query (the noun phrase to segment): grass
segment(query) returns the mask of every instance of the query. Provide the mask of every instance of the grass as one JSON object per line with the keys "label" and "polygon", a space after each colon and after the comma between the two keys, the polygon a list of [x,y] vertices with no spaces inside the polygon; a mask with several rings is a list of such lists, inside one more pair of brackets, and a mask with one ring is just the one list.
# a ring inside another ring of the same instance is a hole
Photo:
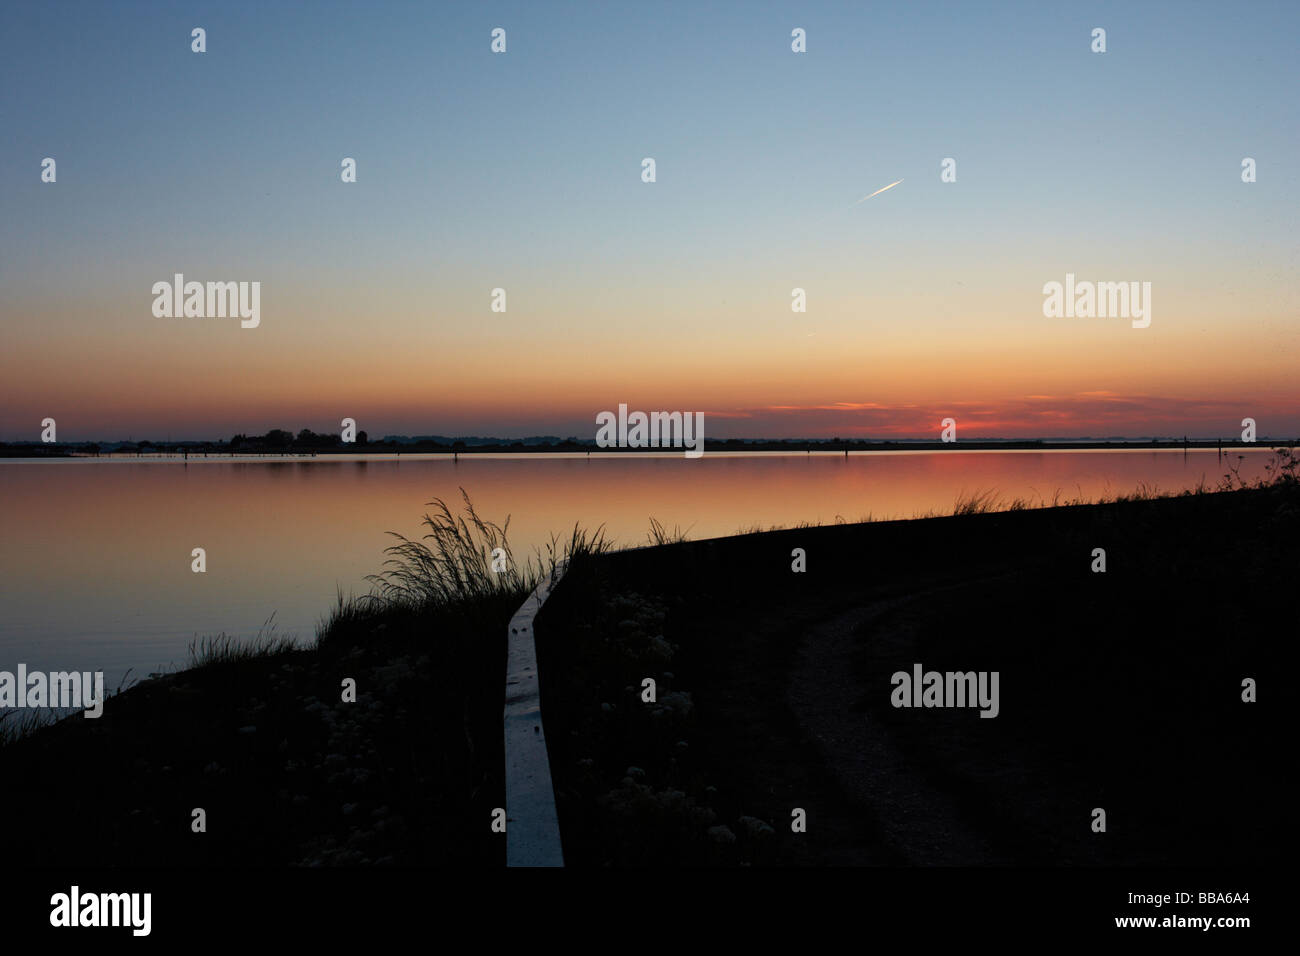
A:
{"label": "grass", "polygon": [[[1274,458],[1265,465],[1265,475],[1252,481],[1240,478],[1240,464],[1228,466],[1228,470],[1214,487],[1203,478],[1193,487],[1176,492],[1163,491],[1155,484],[1141,481],[1132,492],[1107,494],[1091,498],[1080,493],[1066,498],[1060,489],[1055,490],[1050,498],[1041,495],[1036,498],[1019,496],[1008,499],[998,493],[996,489],[978,489],[957,494],[951,511],[931,509],[911,514],[911,520],[931,518],[1021,511],[1035,509],[1123,503],[1269,487],[1300,481],[1300,457],[1291,448],[1274,448]],[[739,526],[734,532],[736,536],[787,530],[787,526],[778,524],[765,527],[759,523]],[[878,517],[869,512],[860,516],[854,523],[861,524],[899,519],[887,517]],[[651,543],[656,544],[685,540],[685,536],[657,540],[653,527],[659,523],[652,519]],[[827,526],[827,522],[803,521],[789,527],[810,528]],[[849,523],[838,513],[829,524],[838,525]]]}
{"label": "grass", "polygon": [[509,516],[499,525],[478,515],[467,493],[461,488],[465,513],[456,515],[443,499],[434,498],[422,522],[428,533],[415,540],[395,532],[387,532],[399,542],[386,549],[385,570],[366,579],[374,586],[371,594],[345,598],[339,591],[336,604],[318,631],[318,643],[335,640],[342,633],[353,632],[402,617],[473,619],[487,634],[499,622],[502,637],[510,615],[544,578],[554,579],[562,566],[608,551],[613,547],[601,525],[592,531],[575,524],[567,539],[553,535],[547,544],[522,561],[517,560],[508,539]]}
{"label": "grass", "polygon": [[[1194,487],[1177,492],[1161,491],[1157,485],[1141,481],[1133,491],[1126,494],[1104,494],[1096,498],[1087,498],[1081,494],[1069,499],[1062,499],[1060,490],[1055,491],[1050,501],[1041,496],[1037,500],[1021,497],[1005,500],[992,489],[958,494],[952,515],[966,515],[1045,508],[1124,503],[1131,501],[1142,501],[1283,486],[1300,484],[1300,457],[1290,447],[1273,448],[1274,456],[1265,466],[1265,474],[1250,482],[1240,476],[1240,464],[1230,465],[1216,486],[1211,487],[1203,477]],[[932,511],[918,517],[942,516]]]}
{"label": "grass", "polygon": [[[432,500],[422,522],[428,532],[417,540],[389,531],[399,542],[386,550],[385,572],[367,578],[376,588],[370,595],[344,598],[340,591],[337,603],[321,627],[318,640],[394,613],[464,611],[476,607],[496,607],[521,603],[545,576],[553,580],[559,566],[616,549],[602,525],[590,531],[575,524],[567,540],[553,536],[547,545],[522,562],[516,560],[508,540],[509,516],[499,525],[480,516],[462,487],[464,514],[456,515],[442,498]],[[1050,499],[1017,497],[1006,501],[992,489],[959,494],[951,513],[957,516],[1029,509],[1115,503],[1260,487],[1299,480],[1300,459],[1290,448],[1278,448],[1263,477],[1251,483],[1239,477],[1239,465],[1231,467],[1214,490],[1203,480],[1193,488],[1178,493],[1166,492],[1144,482],[1128,494],[1105,495],[1091,500],[1080,494],[1067,500],[1058,489]],[[646,538],[651,547],[686,542],[691,528],[668,527],[652,516]],[[782,530],[782,526],[762,527],[737,528],[737,534]],[[279,653],[280,646],[266,643],[260,653]],[[228,643],[221,648],[226,654],[259,652],[234,650]],[[860,524],[878,520],[870,512],[857,519]],[[816,522],[800,522],[798,528],[818,527]],[[915,517],[941,516],[933,511]],[[834,524],[847,523],[837,514]]]}
{"label": "grass", "polygon": [[659,546],[687,541],[690,528],[683,530],[676,524],[670,533],[664,525],[652,516],[650,520],[650,529],[646,536],[651,546]]}
{"label": "grass", "polygon": [[7,710],[0,712],[0,750],[37,731],[58,721],[62,715],[56,711],[41,709]]}
{"label": "grass", "polygon": [[[950,511],[930,510],[912,513],[911,519],[918,519],[1021,511],[1035,509],[1110,504],[1209,494],[1269,487],[1300,482],[1300,457],[1290,448],[1274,448],[1274,457],[1265,465],[1265,475],[1250,482],[1239,475],[1240,464],[1230,465],[1216,486],[1212,486],[1203,478],[1193,487],[1176,492],[1163,491],[1155,484],[1141,481],[1132,492],[1108,494],[1090,498],[1080,492],[1072,497],[1064,497],[1060,489],[1055,490],[1050,499],[1041,495],[1037,498],[1018,496],[1008,499],[992,489],[959,492]],[[784,525],[766,526],[756,523],[736,528],[735,536],[786,530]],[[895,519],[877,517],[870,512],[858,517],[856,524]],[[806,522],[795,523],[794,528],[824,527],[826,522]],[[662,527],[652,518],[652,544],[672,543],[669,539],[655,540],[654,526]],[[837,514],[831,524],[840,525],[848,522]],[[672,540],[686,540],[683,536]]]}
{"label": "grass", "polygon": [[[52,707],[17,710],[6,709],[0,712],[0,750],[7,746],[27,737],[40,730],[58,723],[70,714],[74,716],[80,711],[76,708],[71,709]],[[105,699],[119,695],[136,681],[127,682],[132,669],[128,669],[115,690],[105,690]]]}
{"label": "grass", "polygon": [[259,658],[269,658],[301,650],[297,642],[289,637],[275,633],[275,626],[269,618],[255,637],[246,640],[231,636],[223,632],[213,636],[199,637],[189,645],[189,669],[199,669],[242,662]]}
{"label": "grass", "polygon": [[462,487],[466,515],[456,517],[441,498],[428,503],[436,510],[425,515],[423,523],[429,530],[421,540],[412,540],[395,532],[388,532],[400,542],[387,549],[386,572],[367,578],[377,587],[376,598],[388,607],[414,607],[445,606],[488,599],[507,593],[522,599],[535,586],[542,572],[539,559],[530,559],[521,565],[515,560],[507,538],[509,516],[503,526],[485,520],[476,513],[468,496]]}

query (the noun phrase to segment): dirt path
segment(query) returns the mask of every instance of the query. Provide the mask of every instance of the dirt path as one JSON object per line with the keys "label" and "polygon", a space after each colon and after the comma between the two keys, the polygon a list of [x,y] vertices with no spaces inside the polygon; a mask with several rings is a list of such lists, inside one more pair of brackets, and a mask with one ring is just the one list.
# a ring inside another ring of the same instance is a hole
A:
{"label": "dirt path", "polygon": [[[903,754],[887,730],[860,704],[865,690],[856,676],[862,644],[899,609],[919,601],[940,600],[957,587],[947,587],[880,600],[827,619],[809,629],[788,685],[788,705],[809,738],[817,744],[819,758],[831,771],[850,802],[847,808],[861,821],[870,821],[896,862],[927,865],[1009,864],[974,823],[964,818],[951,795],[936,788],[916,761]],[[852,821],[827,821],[827,825],[851,827]],[[868,692],[887,692],[882,687]]]}

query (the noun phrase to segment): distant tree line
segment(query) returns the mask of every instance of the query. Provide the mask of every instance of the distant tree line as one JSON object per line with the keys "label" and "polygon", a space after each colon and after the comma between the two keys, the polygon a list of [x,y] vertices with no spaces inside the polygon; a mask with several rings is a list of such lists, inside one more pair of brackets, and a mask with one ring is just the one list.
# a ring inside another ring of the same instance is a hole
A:
{"label": "distant tree line", "polygon": [[[339,433],[323,434],[314,432],[307,428],[302,428],[296,436],[291,432],[283,429],[272,429],[262,436],[238,434],[231,437],[226,449],[231,452],[268,450],[283,451],[294,450],[298,451],[328,449],[345,447]],[[364,446],[369,445],[368,434],[364,431],[358,431],[355,445]]]}

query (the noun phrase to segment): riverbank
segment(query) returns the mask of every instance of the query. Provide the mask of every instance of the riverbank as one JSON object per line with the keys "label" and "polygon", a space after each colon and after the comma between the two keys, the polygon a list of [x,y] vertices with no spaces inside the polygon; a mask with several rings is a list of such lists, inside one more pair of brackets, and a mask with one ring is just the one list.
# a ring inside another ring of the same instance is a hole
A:
{"label": "riverbank", "polygon": [[[605,554],[587,544],[536,620],[543,711],[566,863],[571,866],[662,864],[1252,864],[1277,858],[1280,809],[1279,657],[1293,617],[1280,598],[1292,588],[1300,521],[1295,482],[1268,488],[981,514],[978,500],[953,517],[793,529]],[[313,648],[240,656],[217,644],[199,667],[145,682],[109,699],[101,719],[71,718],[0,746],[0,851],[16,866],[54,865],[502,865],[505,842],[491,828],[492,810],[504,805],[501,725],[507,625],[528,581],[501,588],[472,554],[469,531],[440,552],[467,560],[455,573],[479,591],[466,600],[419,600],[440,566],[408,547],[404,602],[341,608]],[[999,711],[892,707],[893,674],[924,670],[999,673]],[[1259,681],[1260,702],[1242,702],[1242,679]],[[1107,811],[1106,833],[1092,831],[1094,808]],[[1096,548],[1105,549],[1106,571],[1094,571]],[[203,809],[207,832],[195,832],[195,809]]]}
{"label": "riverbank", "polygon": [[[192,647],[195,666],[137,684],[109,698],[97,720],[77,715],[29,732],[0,732],[0,854],[20,866],[292,866],[378,865],[497,866],[504,863],[504,843],[489,828],[493,809],[503,804],[502,690],[507,622],[543,570],[537,562],[514,563],[501,575],[488,571],[491,549],[506,545],[503,529],[478,518],[466,499],[465,515],[455,515],[439,500],[424,520],[425,535],[415,540],[399,537],[370,596],[339,601],[310,648],[268,638],[250,645],[217,638]],[[566,546],[578,556],[600,544],[576,533]]]}
{"label": "riverbank", "polygon": [[[1270,489],[765,533],[618,553],[567,577],[537,620],[544,712],[566,860],[569,865],[716,864],[831,865],[1249,865],[1280,859],[1282,758],[1280,658],[1295,618],[1282,599],[1293,586],[1300,531],[1300,504],[1295,483]],[[895,674],[923,671],[998,674],[1000,696],[987,720],[976,707],[895,707]],[[1267,689],[1256,704],[1242,701],[1246,678]],[[645,679],[655,680],[656,701],[647,703]],[[1106,570],[1095,570],[1098,548],[1105,550]]]}
{"label": "riverbank", "polygon": [[[380,614],[333,628],[311,649],[287,650],[212,663],[144,682],[110,698],[98,720],[75,716],[0,747],[0,853],[17,865],[156,866],[285,865],[500,865],[505,855],[487,828],[490,810],[502,802],[499,677],[505,661],[503,644],[486,636],[503,634],[513,608],[508,601],[476,618],[451,614]],[[194,832],[196,808],[204,811],[206,832]],[[344,700],[347,680],[355,681],[355,701]]]}

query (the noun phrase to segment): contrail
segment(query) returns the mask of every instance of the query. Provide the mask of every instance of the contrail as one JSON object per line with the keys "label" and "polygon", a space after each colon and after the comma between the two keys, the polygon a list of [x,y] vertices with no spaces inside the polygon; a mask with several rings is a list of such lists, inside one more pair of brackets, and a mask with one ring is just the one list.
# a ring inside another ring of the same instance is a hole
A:
{"label": "contrail", "polygon": [[857,201],[846,208],[852,208],[857,205],[901,183],[901,179],[881,188]]}

